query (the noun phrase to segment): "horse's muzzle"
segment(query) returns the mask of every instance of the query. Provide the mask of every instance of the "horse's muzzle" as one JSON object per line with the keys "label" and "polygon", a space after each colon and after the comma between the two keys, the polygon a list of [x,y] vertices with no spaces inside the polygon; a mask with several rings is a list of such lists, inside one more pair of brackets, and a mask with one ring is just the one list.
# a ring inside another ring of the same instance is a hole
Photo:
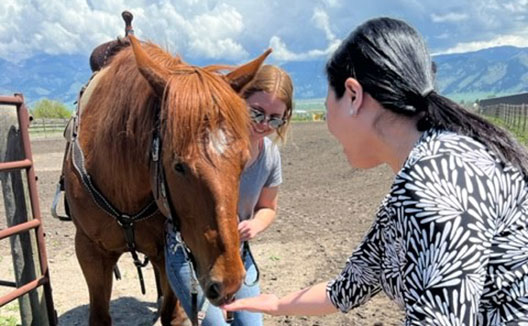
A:
{"label": "horse's muzzle", "polygon": [[235,293],[230,294],[226,294],[224,286],[221,282],[210,281],[206,286],[205,291],[204,290],[206,296],[212,305],[219,306],[229,303],[233,301]]}

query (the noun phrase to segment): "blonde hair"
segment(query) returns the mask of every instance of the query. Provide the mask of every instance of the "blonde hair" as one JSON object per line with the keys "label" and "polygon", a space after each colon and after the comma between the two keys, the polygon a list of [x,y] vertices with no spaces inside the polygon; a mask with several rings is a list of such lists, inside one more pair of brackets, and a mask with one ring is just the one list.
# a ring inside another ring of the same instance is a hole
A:
{"label": "blonde hair", "polygon": [[286,136],[290,123],[293,110],[293,84],[289,75],[283,70],[277,66],[271,65],[263,65],[260,69],[251,83],[244,90],[242,95],[245,100],[255,93],[260,92],[264,92],[269,93],[285,103],[286,107],[283,118],[286,123],[276,130],[277,137],[283,144],[286,140]]}

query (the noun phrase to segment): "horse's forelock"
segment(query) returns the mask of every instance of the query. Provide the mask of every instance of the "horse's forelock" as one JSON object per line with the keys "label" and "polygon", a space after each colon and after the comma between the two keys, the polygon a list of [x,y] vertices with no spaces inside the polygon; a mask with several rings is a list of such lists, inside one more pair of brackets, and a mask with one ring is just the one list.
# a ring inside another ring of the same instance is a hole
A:
{"label": "horse's forelock", "polygon": [[[164,99],[162,102],[161,115],[165,128],[164,142],[170,142],[173,152],[181,157],[195,157],[206,154],[201,148],[209,142],[208,133],[214,133],[221,127],[228,143],[234,139],[242,139],[247,141],[249,122],[247,112],[239,112],[244,102],[231,88],[216,68],[221,66],[211,66],[206,69],[187,65],[178,57],[174,57],[155,45],[149,43],[145,48],[152,61],[170,71],[171,78],[167,82]],[[139,155],[148,163],[148,156],[143,153],[144,149],[149,147],[155,122],[153,93],[148,84],[138,71],[132,50],[128,47],[116,55],[109,64],[108,72],[98,85],[99,93],[92,106],[102,108],[97,112],[99,131],[95,136],[99,138],[98,143],[108,144],[107,152],[119,158],[113,161],[118,166]],[[123,131],[116,138],[115,130]],[[134,143],[124,143],[130,141]]]}
{"label": "horse's forelock", "polygon": [[247,142],[248,136],[248,114],[244,111],[245,106],[243,101],[217,73],[199,67],[185,66],[174,72],[168,82],[162,107],[163,119],[166,125],[165,141],[171,141],[172,150],[180,156],[191,158],[203,154],[203,143],[209,141],[221,129],[227,139],[241,139]]}

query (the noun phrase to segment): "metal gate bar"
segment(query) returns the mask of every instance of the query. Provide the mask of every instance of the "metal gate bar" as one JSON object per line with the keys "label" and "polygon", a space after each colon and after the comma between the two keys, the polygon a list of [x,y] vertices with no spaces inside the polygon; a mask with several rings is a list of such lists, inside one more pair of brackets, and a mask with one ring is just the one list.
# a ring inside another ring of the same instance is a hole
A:
{"label": "metal gate bar", "polygon": [[31,209],[33,219],[21,224],[0,231],[0,240],[13,235],[35,229],[36,233],[39,258],[40,268],[42,275],[34,280],[23,285],[4,296],[0,297],[0,307],[35,289],[40,286],[43,286],[45,301],[46,299],[47,313],[50,326],[57,326],[57,318],[53,302],[45,245],[44,232],[41,221],[41,216],[36,183],[36,178],[33,163],[28,129],[29,123],[29,115],[22,94],[16,94],[13,96],[0,96],[0,105],[16,105],[18,121],[25,156],[25,160],[0,163],[0,172],[25,169],[28,185]]}

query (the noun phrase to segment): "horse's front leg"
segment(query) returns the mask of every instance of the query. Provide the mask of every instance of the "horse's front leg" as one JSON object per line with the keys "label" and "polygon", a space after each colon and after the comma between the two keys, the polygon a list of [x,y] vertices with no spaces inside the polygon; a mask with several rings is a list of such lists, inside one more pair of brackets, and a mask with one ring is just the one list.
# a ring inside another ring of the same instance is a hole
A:
{"label": "horse's front leg", "polygon": [[155,258],[151,260],[154,266],[155,272],[160,284],[163,298],[160,309],[160,318],[163,326],[182,326],[187,325],[185,322],[187,318],[177,298],[173,292],[168,281],[165,270],[165,263],[163,258]]}
{"label": "horse's front leg", "polygon": [[88,286],[90,305],[90,309],[89,326],[111,326],[112,323],[109,311],[109,305],[111,296],[112,284],[112,277],[113,267],[117,262],[119,255],[112,254],[104,252],[99,248],[81,231],[77,230],[75,240],[76,254]]}

